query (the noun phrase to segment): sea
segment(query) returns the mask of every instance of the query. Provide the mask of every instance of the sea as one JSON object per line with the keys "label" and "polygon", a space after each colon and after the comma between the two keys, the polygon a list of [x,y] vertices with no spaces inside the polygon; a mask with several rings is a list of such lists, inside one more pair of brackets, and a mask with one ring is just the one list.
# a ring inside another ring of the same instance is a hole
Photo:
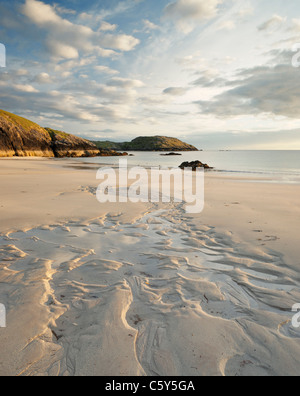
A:
{"label": "sea", "polygon": [[282,151],[279,150],[275,151],[210,151],[188,152],[182,152],[180,156],[165,156],[158,152],[128,152],[133,156],[123,157],[105,157],[83,158],[78,160],[87,163],[99,163],[100,166],[118,165],[120,158],[128,160],[128,166],[157,167],[157,166],[170,168],[177,167],[183,162],[199,160],[203,163],[206,163],[214,169],[208,172],[221,175],[229,175],[232,177],[245,178],[251,181],[257,181],[273,183],[296,184],[300,184],[300,151],[296,150]]}

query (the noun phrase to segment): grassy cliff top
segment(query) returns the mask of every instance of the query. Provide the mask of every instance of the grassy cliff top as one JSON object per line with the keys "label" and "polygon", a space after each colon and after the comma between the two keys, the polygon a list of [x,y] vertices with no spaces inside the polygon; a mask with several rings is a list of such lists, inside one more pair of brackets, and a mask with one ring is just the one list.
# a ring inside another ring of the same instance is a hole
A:
{"label": "grassy cliff top", "polygon": [[110,150],[114,149],[115,150],[122,150],[122,143],[118,143],[109,141],[92,141],[99,149]]}
{"label": "grassy cliff top", "polygon": [[94,142],[98,147],[103,149],[108,148],[114,148],[118,150],[133,151],[198,151],[197,148],[189,144],[183,142],[177,138],[161,136],[153,136],[151,137],[139,137],[135,139],[130,142],[120,143],[116,143],[107,141],[99,142]]}
{"label": "grassy cliff top", "polygon": [[152,137],[139,137],[135,139],[129,144],[132,148],[136,150],[167,151],[180,151],[189,150],[198,151],[195,147],[183,142],[177,138],[161,136],[156,136]]}
{"label": "grassy cliff top", "polygon": [[43,128],[37,124],[29,120],[11,113],[7,112],[3,110],[0,110],[0,117],[2,117],[13,123],[17,127],[21,126],[22,128],[28,132],[32,130],[35,130],[44,134],[47,134],[47,131]]}
{"label": "grassy cliff top", "polygon": [[66,138],[70,137],[70,135],[66,133],[61,131],[55,130],[51,128],[46,127],[45,130],[48,132],[52,139],[57,135],[64,139],[68,139]]}
{"label": "grassy cliff top", "polygon": [[[29,120],[14,114],[8,112],[0,109],[0,118],[4,119],[4,121],[12,123],[15,127],[23,129],[27,134],[30,138],[32,132],[34,131],[43,135],[46,140],[53,141],[58,141],[62,142],[63,141],[66,143],[76,145],[84,145],[85,148],[87,144],[93,148],[91,142],[87,140],[74,135],[70,134],[50,128],[44,128],[37,124]],[[35,133],[35,138],[37,136]]]}

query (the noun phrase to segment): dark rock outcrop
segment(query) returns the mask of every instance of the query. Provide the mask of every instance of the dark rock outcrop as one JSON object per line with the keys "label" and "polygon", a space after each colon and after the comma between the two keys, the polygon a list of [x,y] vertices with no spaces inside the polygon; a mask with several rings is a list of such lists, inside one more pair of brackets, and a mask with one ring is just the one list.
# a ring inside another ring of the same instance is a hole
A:
{"label": "dark rock outcrop", "polygon": [[159,155],[163,156],[181,156],[183,155],[179,153],[175,153],[171,152],[173,153],[161,154]]}
{"label": "dark rock outcrop", "polygon": [[194,161],[190,162],[184,162],[178,167],[181,168],[183,170],[186,168],[190,168],[194,171],[198,170],[197,169],[197,168],[212,169],[214,169],[209,166],[210,165],[204,164],[200,161]]}
{"label": "dark rock outcrop", "polygon": [[118,152],[114,150],[104,149],[100,149],[99,152],[98,156],[106,157],[109,156],[128,156],[128,153],[126,152]]}

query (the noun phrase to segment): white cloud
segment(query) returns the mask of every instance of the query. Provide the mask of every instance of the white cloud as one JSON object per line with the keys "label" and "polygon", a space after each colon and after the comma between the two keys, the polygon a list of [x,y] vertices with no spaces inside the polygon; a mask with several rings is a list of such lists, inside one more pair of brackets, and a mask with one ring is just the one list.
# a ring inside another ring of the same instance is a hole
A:
{"label": "white cloud", "polygon": [[119,71],[112,69],[107,66],[104,66],[98,65],[94,67],[94,71],[95,70],[100,73],[111,75],[114,75],[119,74]]}
{"label": "white cloud", "polygon": [[27,84],[13,84],[13,88],[18,91],[26,93],[35,93],[39,92],[38,90],[31,85]]}
{"label": "white cloud", "polygon": [[76,47],[66,44],[55,39],[48,39],[46,43],[47,48],[54,57],[66,59],[74,59],[79,58],[79,53]]}
{"label": "white cloud", "polygon": [[99,30],[104,31],[115,31],[117,29],[117,25],[115,24],[111,24],[107,22],[103,21],[99,29]]}
{"label": "white cloud", "polygon": [[126,51],[130,51],[136,47],[140,42],[139,40],[132,36],[121,34],[123,35],[118,35],[106,34],[108,35],[103,35],[99,37],[99,41],[102,46],[115,49],[117,50]]}
{"label": "white cloud", "polygon": [[292,21],[292,25],[291,30],[294,32],[299,33],[300,31],[300,19],[293,19]]}
{"label": "white cloud", "polygon": [[62,59],[75,59],[79,57],[79,51],[85,54],[96,53],[100,56],[108,57],[116,55],[114,50],[121,51],[131,51],[139,44],[139,40],[132,36],[123,34],[106,34],[105,31],[114,30],[117,26],[104,23],[102,30],[97,32],[89,27],[82,25],[73,23],[68,20],[63,18],[57,14],[54,7],[37,0],[27,0],[22,8],[23,14],[33,23],[37,26],[47,31],[45,45],[52,56]]}
{"label": "white cloud", "polygon": [[144,26],[146,30],[160,30],[160,27],[152,22],[148,20],[143,20]]}
{"label": "white cloud", "polygon": [[23,14],[28,17],[31,21],[37,25],[42,26],[46,24],[55,24],[59,23],[63,21],[56,13],[53,7],[49,5],[39,1],[33,0],[27,0],[22,8]]}
{"label": "white cloud", "polygon": [[139,88],[144,86],[144,84],[143,82],[139,80],[135,80],[118,77],[114,77],[116,78],[112,78],[107,84],[107,85],[112,87],[129,88]]}
{"label": "white cloud", "polygon": [[174,2],[167,5],[164,11],[165,16],[170,19],[174,21],[178,29],[186,33],[190,33],[195,27],[197,23],[205,21],[211,19],[217,15],[218,7],[224,0],[178,0]]}
{"label": "white cloud", "polygon": [[105,58],[109,58],[113,59],[117,58],[120,54],[117,52],[113,50],[108,49],[104,49],[99,47],[95,49],[95,53],[99,56]]}
{"label": "white cloud", "polygon": [[33,82],[35,82],[39,84],[48,84],[52,83],[52,80],[49,74],[44,72],[40,73],[33,79]]}

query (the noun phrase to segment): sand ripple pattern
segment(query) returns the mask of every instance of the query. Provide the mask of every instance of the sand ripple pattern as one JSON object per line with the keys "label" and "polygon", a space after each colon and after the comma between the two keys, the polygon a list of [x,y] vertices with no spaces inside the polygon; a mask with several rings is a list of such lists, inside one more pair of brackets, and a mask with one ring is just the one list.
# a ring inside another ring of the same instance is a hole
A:
{"label": "sand ripple pattern", "polygon": [[291,326],[293,304],[300,302],[299,275],[286,266],[280,254],[256,249],[252,251],[234,243],[230,235],[220,235],[211,227],[193,223],[192,219],[183,220],[183,207],[172,205],[167,210],[152,210],[131,224],[121,224],[118,216],[106,216],[85,224],[69,223],[38,228],[0,236],[0,302],[6,305],[8,313],[8,329],[0,329],[0,374],[7,375],[171,375],[298,375],[300,355],[300,332]]}

